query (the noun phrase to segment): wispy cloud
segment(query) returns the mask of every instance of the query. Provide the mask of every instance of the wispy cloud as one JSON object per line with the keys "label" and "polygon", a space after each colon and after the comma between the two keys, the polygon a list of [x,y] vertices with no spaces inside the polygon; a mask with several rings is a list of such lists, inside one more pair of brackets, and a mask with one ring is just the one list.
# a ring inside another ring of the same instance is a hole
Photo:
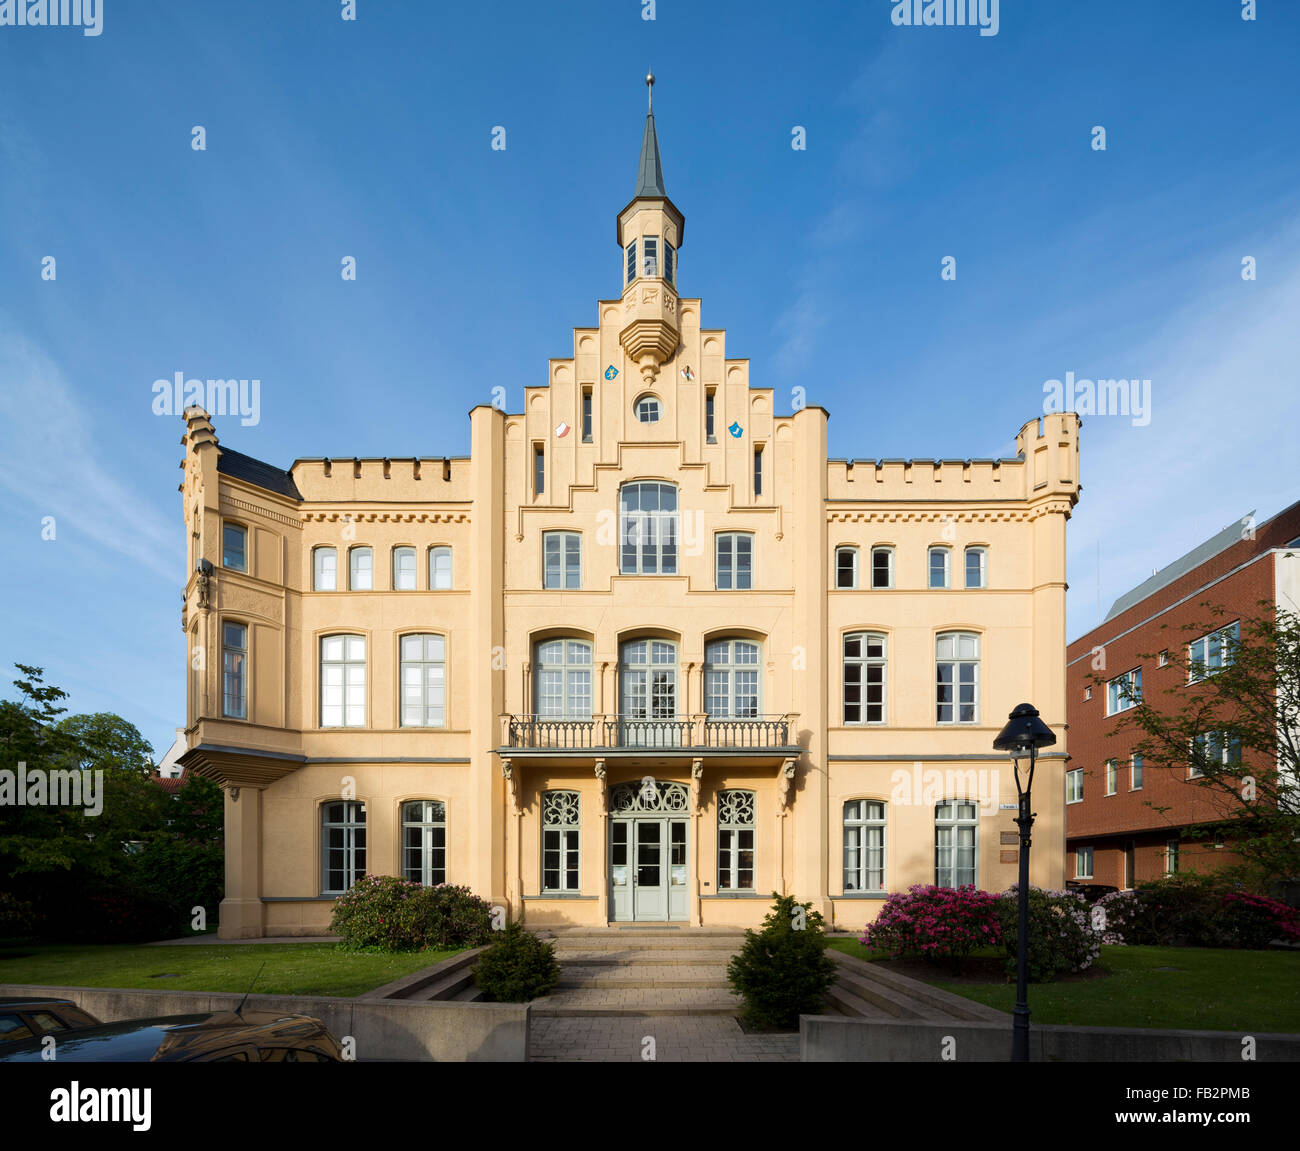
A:
{"label": "wispy cloud", "polygon": [[124,556],[174,583],[176,576],[174,560],[175,528],[121,479],[121,460],[108,461],[103,442],[94,436],[85,406],[79,402],[55,361],[0,317],[0,485],[16,500],[28,505],[38,516],[54,516],[60,536],[70,531]]}

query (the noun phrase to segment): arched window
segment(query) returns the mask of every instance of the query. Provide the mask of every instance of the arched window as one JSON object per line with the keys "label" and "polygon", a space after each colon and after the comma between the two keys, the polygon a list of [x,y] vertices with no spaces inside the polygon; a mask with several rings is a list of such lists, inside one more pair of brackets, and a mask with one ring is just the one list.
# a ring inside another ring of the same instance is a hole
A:
{"label": "arched window", "polygon": [[887,638],[881,633],[851,633],[845,635],[843,641],[843,722],[847,724],[868,723],[884,723],[886,718],[887,656]]}
{"label": "arched window", "polygon": [[548,589],[577,589],[581,587],[581,533],[568,531],[543,531],[543,588]]}
{"label": "arched window", "polygon": [[939,633],[936,643],[936,668],[937,672],[936,717],[938,723],[977,723],[979,718],[980,638],[977,634],[962,632]]}
{"label": "arched window", "polygon": [[988,586],[987,562],[988,549],[983,546],[973,546],[965,548],[965,588],[970,589],[980,589]]}
{"label": "arched window", "polygon": [[678,645],[670,640],[640,639],[623,643],[621,669],[621,720],[624,742],[636,746],[680,746],[682,732],[676,722],[678,712]]}
{"label": "arched window", "polygon": [[337,590],[337,549],[331,546],[321,546],[313,549],[313,561],[314,575],[313,590],[320,591],[332,591]]}
{"label": "arched window", "polygon": [[845,892],[883,892],[885,888],[885,803],[878,801],[858,799],[844,803],[844,848],[843,883]]}
{"label": "arched window", "polygon": [[894,587],[894,550],[891,546],[874,546],[871,551],[871,588],[876,589],[888,589]]}
{"label": "arched window", "polygon": [[321,643],[321,727],[362,727],[366,721],[366,637],[353,635],[322,636]]}
{"label": "arched window", "polygon": [[431,590],[447,590],[452,588],[452,548],[445,546],[438,546],[429,549],[428,558],[428,585]]}
{"label": "arched window", "polygon": [[561,638],[544,641],[536,645],[535,696],[535,711],[538,718],[587,720],[592,717],[592,648],[587,641]]}
{"label": "arched window", "polygon": [[942,887],[956,887],[976,884],[977,806],[975,802],[960,800],[946,800],[936,805],[935,814],[935,885]]}
{"label": "arched window", "polygon": [[444,802],[434,800],[418,800],[404,803],[401,809],[402,835],[402,862],[403,878],[432,887],[446,882],[446,810]]}
{"label": "arched window", "polygon": [[366,874],[366,820],[365,803],[357,801],[336,801],[322,805],[322,894],[342,894]]}
{"label": "arched window", "polygon": [[542,815],[543,832],[542,871],[542,888],[543,892],[572,893],[579,891],[580,863],[580,796],[578,792],[557,790],[543,792]]}
{"label": "arched window", "polygon": [[754,890],[755,825],[755,792],[742,790],[727,790],[718,793],[718,891]]}
{"label": "arched window", "polygon": [[401,660],[401,727],[445,727],[446,678],[445,637],[437,634],[403,635],[400,640]]}
{"label": "arched window", "polygon": [[855,589],[858,585],[858,548],[850,546],[842,546],[835,549],[835,588],[840,589]]}
{"label": "arched window", "polygon": [[759,672],[760,646],[752,641],[727,639],[712,642],[706,645],[705,661],[705,699],[707,716],[712,719],[756,719],[759,712]]}
{"label": "arched window", "polygon": [[373,552],[370,546],[357,546],[350,549],[350,581],[349,585],[351,590],[373,590]]}
{"label": "arched window", "polygon": [[678,494],[675,485],[661,482],[642,482],[623,485],[620,494],[620,574],[676,574],[679,530]]}
{"label": "arched window", "polygon": [[226,521],[223,525],[222,544],[222,566],[231,570],[247,572],[247,530],[244,526]]}
{"label": "arched window", "polygon": [[951,548],[944,546],[934,546],[929,548],[929,561],[928,565],[929,575],[928,586],[932,589],[945,589],[951,587]]}

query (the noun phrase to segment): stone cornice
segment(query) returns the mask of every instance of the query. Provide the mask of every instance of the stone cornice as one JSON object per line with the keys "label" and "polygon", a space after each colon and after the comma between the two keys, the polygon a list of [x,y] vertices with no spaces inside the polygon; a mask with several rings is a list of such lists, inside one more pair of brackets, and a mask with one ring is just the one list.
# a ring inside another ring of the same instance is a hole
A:
{"label": "stone cornice", "polygon": [[294,527],[300,527],[300,520],[291,516],[264,506],[234,497],[224,490],[220,495],[219,512],[232,511],[237,514],[254,514],[269,520]]}
{"label": "stone cornice", "polygon": [[395,511],[304,511],[301,515],[302,522],[399,523],[471,523],[471,515],[465,511]]}

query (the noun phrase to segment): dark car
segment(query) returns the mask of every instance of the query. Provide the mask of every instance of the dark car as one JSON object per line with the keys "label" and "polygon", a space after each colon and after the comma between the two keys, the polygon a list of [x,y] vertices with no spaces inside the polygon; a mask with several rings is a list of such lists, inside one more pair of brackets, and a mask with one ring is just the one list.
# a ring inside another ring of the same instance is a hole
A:
{"label": "dark car", "polygon": [[[273,1012],[246,1011],[169,1016],[115,1022],[61,1034],[56,1040],[55,1062],[344,1062],[340,1045],[319,1020],[303,1015],[283,1015]],[[0,1047],[0,1062],[46,1062],[43,1041],[36,1039]]]}
{"label": "dark car", "polygon": [[73,1001],[65,998],[21,997],[0,997],[0,1050],[5,1050],[7,1044],[36,1039],[48,1034],[61,1034],[69,1031],[99,1026],[100,1020],[79,1008]]}
{"label": "dark car", "polygon": [[1066,884],[1067,891],[1083,896],[1090,903],[1095,903],[1102,898],[1107,895],[1116,893],[1119,889],[1110,885],[1094,883],[1086,883],[1068,880]]}

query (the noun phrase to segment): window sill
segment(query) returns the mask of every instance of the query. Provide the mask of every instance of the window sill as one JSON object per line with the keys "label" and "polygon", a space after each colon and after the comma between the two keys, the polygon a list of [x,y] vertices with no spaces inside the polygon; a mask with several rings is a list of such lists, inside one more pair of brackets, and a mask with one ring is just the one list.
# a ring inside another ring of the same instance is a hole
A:
{"label": "window sill", "polygon": [[545,900],[570,900],[593,901],[598,900],[598,896],[591,896],[572,893],[562,893],[557,892],[532,895],[523,895],[522,899],[526,901]]}
{"label": "window sill", "polygon": [[889,896],[889,893],[884,891],[879,892],[845,892],[838,895],[831,896],[832,899],[886,900]]}
{"label": "window sill", "polygon": [[700,899],[718,900],[723,899],[737,899],[770,900],[771,895],[752,892],[731,891],[698,895]]}

